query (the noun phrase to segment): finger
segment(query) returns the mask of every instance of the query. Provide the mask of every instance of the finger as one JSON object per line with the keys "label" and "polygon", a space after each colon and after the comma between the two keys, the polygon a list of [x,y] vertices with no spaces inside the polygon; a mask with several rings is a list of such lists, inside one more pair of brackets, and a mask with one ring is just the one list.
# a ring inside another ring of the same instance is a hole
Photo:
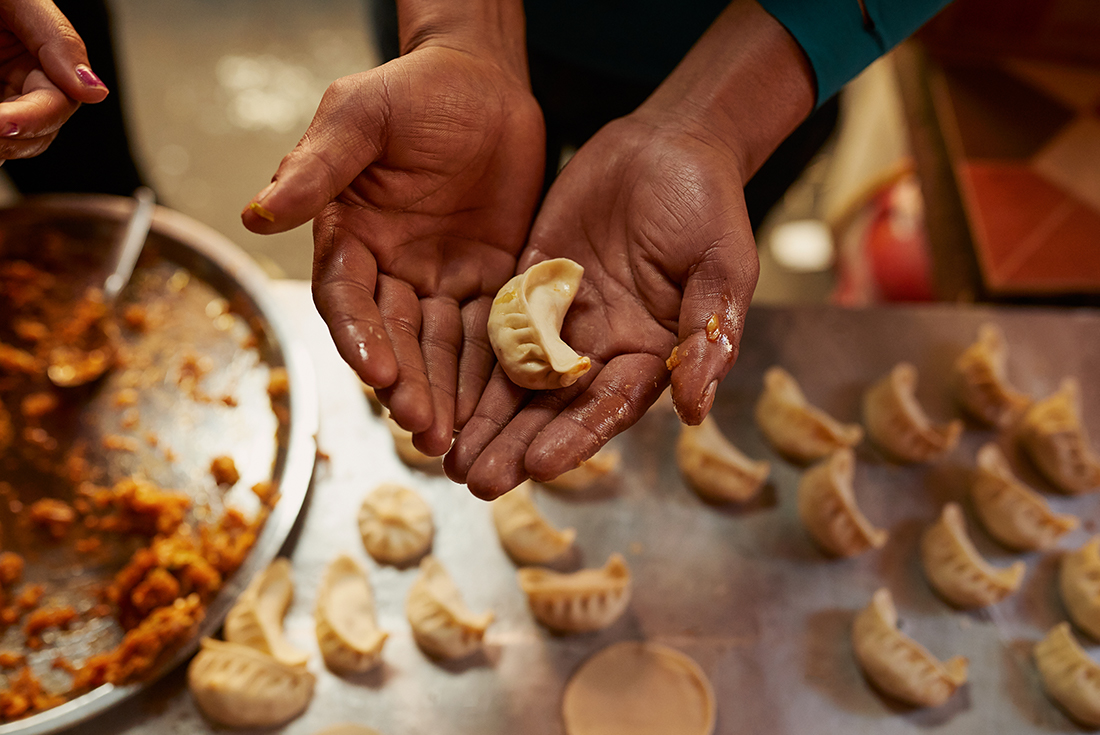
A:
{"label": "finger", "polygon": [[314,217],[343,191],[360,173],[374,162],[380,153],[388,103],[374,71],[339,79],[327,89],[308,129],[298,144],[281,162],[270,184],[258,193],[242,213],[242,222],[249,230],[262,234],[286,231],[302,224]]}
{"label": "finger", "polygon": [[27,76],[22,86],[22,94],[0,103],[0,151],[5,152],[4,158],[26,158],[41,153],[52,141],[58,131],[79,106],[54,85],[42,70],[34,69]]}
{"label": "finger", "polygon": [[377,280],[377,268],[373,255],[359,240],[345,230],[330,227],[319,219],[315,232],[315,254],[313,270],[313,293],[316,306],[327,325],[340,354],[366,384],[379,389],[392,385],[398,376],[398,364],[374,296]]}
{"label": "finger", "polygon": [[[684,422],[692,425],[701,423],[712,407],[718,384],[736,361],[746,313],[757,279],[759,268],[754,245],[749,234],[744,234],[749,243],[720,242],[708,250],[687,278],[679,318],[679,343],[670,357],[672,396],[677,413]],[[746,221],[744,233],[750,232]]]}
{"label": "finger", "polygon": [[427,431],[433,422],[433,401],[425,364],[420,345],[422,318],[420,302],[411,286],[403,281],[382,274],[378,279],[377,302],[397,364],[397,378],[391,386],[379,391],[396,422],[413,434]]}
{"label": "finger", "polygon": [[461,430],[473,414],[484,391],[496,361],[487,333],[487,325],[493,297],[483,296],[462,306],[463,342],[458,365],[458,385],[454,421],[456,430]]}
{"label": "finger", "polygon": [[61,12],[53,3],[46,0],[20,0],[16,2],[0,2],[0,18],[39,62],[45,73],[63,93],[77,102],[90,103],[99,102],[107,96],[109,90],[92,70],[88,59],[85,45],[79,35]]}
{"label": "finger", "polygon": [[498,365],[492,372],[475,411],[456,438],[444,461],[444,469],[449,478],[458,483],[465,483],[468,472],[478,457],[529,399],[533,393],[513,383]]}
{"label": "finger", "polygon": [[490,500],[510,490],[529,477],[523,460],[529,447],[542,430],[567,406],[590,385],[600,371],[599,365],[594,365],[576,384],[556,390],[535,392],[528,403],[504,426],[499,433],[481,452],[466,475],[466,484],[475,495],[483,499]]}
{"label": "finger", "polygon": [[420,345],[430,389],[433,413],[432,423],[426,431],[413,435],[414,445],[422,452],[430,456],[441,456],[448,450],[453,440],[456,390],[459,355],[459,346],[462,341],[462,319],[458,303],[452,299],[441,297],[432,297],[421,300],[422,323]]}
{"label": "finger", "polygon": [[548,481],[577,466],[593,455],[613,437],[636,423],[659,397],[668,383],[668,371],[660,357],[649,354],[639,353],[615,357],[603,368],[587,390],[544,427],[530,443],[523,460],[525,471],[536,481]]}

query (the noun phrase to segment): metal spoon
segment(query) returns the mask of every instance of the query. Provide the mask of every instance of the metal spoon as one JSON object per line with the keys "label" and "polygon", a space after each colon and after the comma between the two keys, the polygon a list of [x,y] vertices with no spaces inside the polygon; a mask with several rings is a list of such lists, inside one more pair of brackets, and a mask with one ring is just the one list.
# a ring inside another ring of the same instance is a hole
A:
{"label": "metal spoon", "polygon": [[103,290],[103,296],[107,314],[95,327],[98,331],[101,344],[87,351],[71,345],[61,345],[51,350],[47,374],[51,382],[58,387],[76,387],[98,379],[114,364],[117,353],[117,347],[113,334],[118,330],[105,328],[109,322],[113,327],[113,315],[114,305],[120,293],[129,282],[151,227],[156,204],[154,192],[144,185],[134,192],[135,206],[122,237],[113,248],[112,259],[113,270],[106,278]]}

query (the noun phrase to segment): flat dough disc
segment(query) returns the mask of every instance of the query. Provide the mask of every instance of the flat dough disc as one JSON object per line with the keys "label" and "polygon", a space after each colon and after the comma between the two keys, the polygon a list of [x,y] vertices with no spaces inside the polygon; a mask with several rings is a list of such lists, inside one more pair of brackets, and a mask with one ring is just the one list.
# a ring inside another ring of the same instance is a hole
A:
{"label": "flat dough disc", "polygon": [[576,672],[566,686],[563,702],[563,716],[567,735],[711,735],[715,726],[716,710],[713,690],[704,673],[694,661],[678,651],[653,643],[628,641],[611,645],[588,659]]}
{"label": "flat dough disc", "polygon": [[332,725],[314,734],[317,735],[381,735],[378,731],[372,728],[357,724],[351,723]]}

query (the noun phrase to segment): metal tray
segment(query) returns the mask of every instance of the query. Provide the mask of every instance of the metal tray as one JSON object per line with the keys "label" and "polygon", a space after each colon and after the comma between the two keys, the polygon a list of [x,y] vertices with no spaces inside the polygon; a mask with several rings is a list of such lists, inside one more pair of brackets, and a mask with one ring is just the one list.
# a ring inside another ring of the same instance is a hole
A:
{"label": "metal tray", "polygon": [[[339,357],[310,302],[308,283],[277,283],[275,293],[309,343],[317,366],[322,419],[318,445],[331,458],[318,467],[311,504],[292,557],[296,596],[284,623],[290,641],[312,654],[309,669],[318,676],[313,702],[301,716],[277,729],[285,735],[310,735],[340,722],[359,722],[391,735],[563,735],[560,706],[564,684],[583,661],[606,645],[625,639],[650,639],[693,656],[712,681],[718,701],[717,735],[885,735],[1079,732],[1042,693],[1029,649],[1063,614],[1056,591],[1057,552],[1011,555],[988,539],[968,511],[968,526],[979,550],[996,565],[1021,557],[1029,566],[1022,589],[989,610],[959,613],[940,600],[923,579],[915,553],[920,532],[947,499],[965,501],[975,449],[995,434],[970,426],[956,451],[932,464],[903,467],[886,462],[867,442],[859,448],[855,492],[865,515],[892,534],[885,548],[848,560],[825,559],[800,527],[794,502],[801,469],[777,456],[764,442],[751,419],[764,369],[781,363],[800,380],[810,400],[844,421],[858,420],[861,391],[901,359],[920,368],[919,399],[936,421],[958,415],[946,387],[950,365],[986,319],[1002,325],[1010,345],[1010,379],[1035,397],[1050,394],[1066,374],[1082,379],[1085,419],[1094,437],[1100,436],[1100,315],[1093,311],[976,308],[945,306],[851,310],[821,307],[751,309],[739,361],[719,390],[713,413],[725,433],[750,456],[772,460],[773,473],[759,498],[745,506],[709,507],[685,487],[674,462],[674,443],[680,426],[672,410],[657,408],[613,442],[623,453],[622,471],[609,486],[583,497],[537,492],[539,506],[554,525],[578,529],[574,565],[601,566],[611,552],[623,552],[634,576],[634,597],[624,617],[599,634],[552,636],[535,623],[515,579],[515,568],[499,546],[486,505],[444,477],[409,469],[396,458],[387,428],[368,408],[357,379]],[[483,653],[457,663],[435,664],[416,648],[405,618],[405,597],[417,571],[374,564],[363,549],[354,515],[365,493],[384,480],[406,483],[422,494],[432,507],[437,529],[432,552],[446,566],[472,610],[496,612]],[[971,658],[971,680],[946,706],[928,710],[903,709],[877,695],[864,680],[852,656],[849,631],[854,616],[883,584],[892,590],[906,631],[940,657],[963,654]],[[379,625],[390,634],[378,670],[342,677],[325,669],[317,649],[312,610],[324,568],[338,553],[349,553],[370,569]],[[70,735],[149,735],[222,732],[203,718],[189,697],[182,667],[126,706],[75,728]],[[1047,494],[1057,511],[1078,513],[1086,526],[1064,540],[1064,549],[1079,546],[1100,518],[1100,494],[1070,498]]]}
{"label": "metal tray", "polygon": [[[245,561],[209,605],[197,635],[141,682],[123,686],[105,685],[50,710],[0,726],[0,735],[40,735],[75,725],[135,695],[194,652],[201,637],[214,633],[248,579],[272,560],[286,542],[304,505],[315,463],[319,405],[310,355],[271,297],[269,280],[247,255],[223,236],[179,213],[158,206],[144,256],[120,304],[144,292],[166,300],[165,285],[172,285],[158,322],[144,334],[127,336],[126,349],[145,355],[145,366],[136,409],[141,428],[129,432],[120,425],[120,409],[112,403],[119,389],[137,381],[129,366],[115,370],[89,391],[71,440],[85,440],[92,464],[104,468],[103,485],[138,472],[161,486],[182,489],[215,513],[225,504],[252,511],[259,505],[247,488],[261,480],[271,480],[282,494]],[[0,213],[0,255],[15,253],[45,229],[61,233],[79,258],[89,261],[88,282],[103,279],[96,265],[125,222],[133,203],[125,198],[94,195],[61,195],[33,198]],[[87,558],[26,544],[16,550],[28,556],[25,580],[49,584],[48,600],[88,606],[91,581],[108,579],[129,555],[122,551],[113,558]],[[71,631],[50,632],[45,649],[27,655],[33,670],[47,678],[52,657],[60,653],[73,660],[109,647],[122,635],[116,624],[96,619]],[[271,367],[286,367],[290,385],[284,423],[279,424],[266,390]],[[209,471],[211,458],[223,454],[233,456],[243,479],[227,494],[219,491]],[[198,383],[202,393],[181,393],[180,376],[172,374],[189,355],[210,360]],[[128,433],[136,439],[126,451],[103,449],[103,437]]]}

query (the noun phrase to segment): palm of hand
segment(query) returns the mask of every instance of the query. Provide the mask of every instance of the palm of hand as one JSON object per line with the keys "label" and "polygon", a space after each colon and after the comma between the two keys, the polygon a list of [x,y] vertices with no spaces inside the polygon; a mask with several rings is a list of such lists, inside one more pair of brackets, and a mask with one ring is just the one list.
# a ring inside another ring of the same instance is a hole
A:
{"label": "palm of hand", "polygon": [[455,51],[433,48],[420,50],[365,75],[366,95],[385,95],[385,131],[379,155],[322,214],[322,227],[345,229],[356,234],[377,260],[379,271],[398,278],[412,286],[419,296],[445,296],[461,301],[485,294],[492,295],[511,276],[528,228],[541,179],[543,151],[541,114],[527,90],[502,86],[484,63]]}
{"label": "palm of hand", "polygon": [[[353,112],[381,135],[365,135],[347,155],[364,157],[370,162],[315,220],[314,295],[344,355],[366,380],[379,387],[396,420],[417,433],[416,441],[423,450],[439,455],[451,444],[457,399],[459,422],[471,413],[493,365],[484,327],[492,297],[514,271],[516,255],[524,243],[541,185],[544,150],[541,113],[529,91],[484,62],[448,49],[426,48],[350,80],[351,89],[334,88],[330,93],[356,101]],[[386,376],[387,360],[370,362],[369,345],[382,326],[392,347],[396,376]]]}
{"label": "palm of hand", "polygon": [[584,279],[563,326],[562,336],[575,350],[593,359],[593,370],[572,388],[532,395],[517,391],[498,370],[447,464],[453,477],[466,480],[475,493],[493,497],[528,476],[549,479],[572,467],[640,418],[670,381],[666,361],[675,346],[680,366],[671,374],[677,407],[684,419],[695,424],[708,412],[716,381],[733,365],[746,305],[755,285],[757,262],[736,162],[703,138],[652,125],[634,116],[610,124],[579,151],[555,182],[536,221],[519,270],[550,257],[569,257],[586,267]]}

